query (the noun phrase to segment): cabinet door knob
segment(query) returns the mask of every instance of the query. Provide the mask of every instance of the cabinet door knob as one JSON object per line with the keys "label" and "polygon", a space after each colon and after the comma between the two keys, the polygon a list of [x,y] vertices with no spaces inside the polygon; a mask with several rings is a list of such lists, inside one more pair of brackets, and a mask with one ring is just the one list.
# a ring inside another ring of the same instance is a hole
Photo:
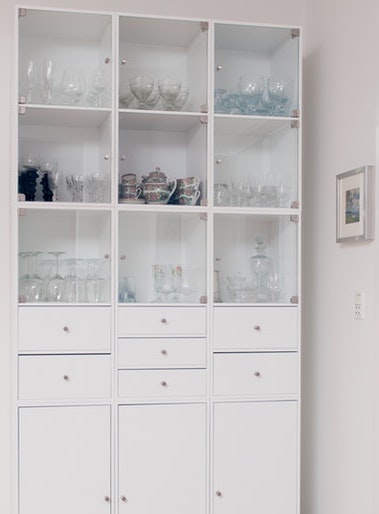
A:
{"label": "cabinet door knob", "polygon": [[127,63],[127,59],[126,58],[122,58],[124,59],[121,59],[121,64],[124,65]]}
{"label": "cabinet door knob", "polygon": [[167,354],[167,350],[163,349],[162,348],[161,353],[162,355],[166,356]]}
{"label": "cabinet door knob", "polygon": [[104,60],[105,64],[109,64],[111,60],[109,57],[106,57]]}
{"label": "cabinet door knob", "polygon": [[255,331],[261,331],[261,326],[259,325],[255,325],[254,328]]}
{"label": "cabinet door knob", "polygon": [[110,503],[110,501],[111,501],[109,496],[105,496],[104,499],[106,503]]}
{"label": "cabinet door knob", "polygon": [[215,496],[221,497],[222,496],[222,492],[219,490],[217,490],[215,494],[217,495]]}
{"label": "cabinet door knob", "polygon": [[164,381],[161,381],[161,385],[164,387],[168,387],[166,386],[168,385],[166,381],[162,380]]}
{"label": "cabinet door knob", "polygon": [[260,371],[256,370],[255,372],[254,370],[254,376],[260,378],[262,376]]}
{"label": "cabinet door knob", "polygon": [[221,71],[223,68],[223,66],[221,65],[217,65],[216,68],[217,71]]}
{"label": "cabinet door knob", "polygon": [[168,322],[166,318],[162,318],[161,321],[161,323],[166,325]]}
{"label": "cabinet door knob", "polygon": [[64,326],[63,329],[63,330],[65,333],[69,333],[69,331],[70,331],[68,326]]}
{"label": "cabinet door knob", "polygon": [[64,375],[63,377],[64,381],[69,382],[70,381],[70,377],[68,375]]}
{"label": "cabinet door knob", "polygon": [[126,503],[127,501],[126,495],[125,497],[123,494],[120,498],[122,502]]}
{"label": "cabinet door knob", "polygon": [[104,156],[104,160],[109,160],[110,159],[110,155],[109,154],[105,154]]}

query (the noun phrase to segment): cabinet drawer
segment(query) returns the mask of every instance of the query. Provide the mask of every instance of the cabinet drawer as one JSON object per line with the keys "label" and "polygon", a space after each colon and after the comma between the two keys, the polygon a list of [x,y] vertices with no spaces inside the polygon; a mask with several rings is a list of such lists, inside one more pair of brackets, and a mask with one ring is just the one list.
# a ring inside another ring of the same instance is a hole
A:
{"label": "cabinet drawer", "polygon": [[187,397],[198,396],[202,396],[206,394],[206,370],[189,370],[183,369],[169,370],[165,370],[121,370],[118,372],[119,384],[119,396],[124,397],[172,397],[183,396]]}
{"label": "cabinet drawer", "polygon": [[290,396],[298,394],[298,357],[297,353],[257,353],[223,354],[214,354],[214,393],[217,395],[237,395],[260,396],[264,397],[268,395]]}
{"label": "cabinet drawer", "polygon": [[149,336],[192,336],[205,335],[206,331],[206,307],[166,307],[162,306],[132,307],[125,306],[119,308],[118,331],[118,336],[128,336],[132,335]]}
{"label": "cabinet drawer", "polygon": [[177,368],[184,367],[193,368],[206,366],[206,338],[158,338],[146,339],[148,338],[134,339],[120,338],[118,341],[118,368]]}
{"label": "cabinet drawer", "polygon": [[298,327],[298,312],[297,307],[214,307],[214,349],[219,350],[266,350],[297,349]]}
{"label": "cabinet drawer", "polygon": [[34,355],[32,356],[20,356],[18,361],[19,367],[19,399],[24,400],[29,399],[40,400],[47,399],[94,398],[106,398],[110,396],[111,388],[111,364],[109,355],[62,355],[56,356]]}
{"label": "cabinet drawer", "polygon": [[110,351],[111,317],[110,308],[102,306],[77,306],[73,307],[67,306],[25,306],[18,309],[19,324],[19,351],[43,351],[65,353],[93,351],[92,352]]}

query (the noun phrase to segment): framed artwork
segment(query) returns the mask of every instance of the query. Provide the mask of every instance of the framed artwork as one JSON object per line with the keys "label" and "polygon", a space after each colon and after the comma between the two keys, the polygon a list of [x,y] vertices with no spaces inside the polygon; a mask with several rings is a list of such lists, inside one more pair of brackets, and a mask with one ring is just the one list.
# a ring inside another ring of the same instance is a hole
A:
{"label": "framed artwork", "polygon": [[374,239],[374,166],[366,165],[337,175],[336,188],[336,205],[337,209],[336,224],[336,240],[338,243],[350,241],[357,241]]}

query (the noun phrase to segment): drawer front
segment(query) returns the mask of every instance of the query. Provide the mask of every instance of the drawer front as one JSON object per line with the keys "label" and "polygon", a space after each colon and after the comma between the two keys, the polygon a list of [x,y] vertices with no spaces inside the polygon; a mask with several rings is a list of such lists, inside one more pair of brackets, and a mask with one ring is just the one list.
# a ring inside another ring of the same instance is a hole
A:
{"label": "drawer front", "polygon": [[19,351],[40,351],[66,353],[79,352],[109,352],[111,337],[111,313],[109,307],[99,306],[78,306],[74,307],[66,306],[26,306],[19,308],[18,314],[19,320]]}
{"label": "drawer front", "polygon": [[272,395],[287,396],[298,395],[298,383],[299,379],[298,368],[298,357],[297,353],[269,353],[223,354],[214,354],[214,391],[215,395],[233,396],[234,395],[264,397]]}
{"label": "drawer front", "polygon": [[31,356],[20,356],[18,361],[19,369],[19,400],[53,400],[81,398],[85,399],[96,398],[109,398],[111,391],[111,364],[109,355],[62,355],[56,356],[35,355]]}
{"label": "drawer front", "polygon": [[119,397],[159,397],[163,398],[182,397],[191,397],[202,396],[206,394],[206,370],[189,370],[183,369],[169,370],[122,370],[118,371]]}
{"label": "drawer front", "polygon": [[118,368],[178,368],[182,367],[193,368],[201,368],[206,366],[206,338],[158,338],[146,339],[148,338],[134,339],[120,338],[118,341]]}
{"label": "drawer front", "polygon": [[232,307],[214,307],[214,349],[219,350],[275,350],[296,349],[298,336],[298,312],[296,307],[240,307],[236,308]]}
{"label": "drawer front", "polygon": [[130,307],[127,306],[119,308],[118,333],[119,337],[135,335],[146,336],[156,336],[161,337],[168,336],[196,336],[205,335],[206,331],[206,307],[168,307],[160,306],[138,307]]}

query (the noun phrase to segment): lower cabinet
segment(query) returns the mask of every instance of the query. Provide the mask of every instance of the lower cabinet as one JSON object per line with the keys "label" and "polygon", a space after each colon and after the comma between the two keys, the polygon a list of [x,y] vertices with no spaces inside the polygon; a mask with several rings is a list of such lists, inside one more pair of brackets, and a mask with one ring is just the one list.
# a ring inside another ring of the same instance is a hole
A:
{"label": "lower cabinet", "polygon": [[248,514],[252,513],[267,514],[294,514],[298,512],[297,505],[298,487],[297,482],[298,452],[297,429],[297,401],[268,401],[260,402],[246,401],[248,402],[218,403],[214,405],[213,499],[213,514]]}
{"label": "lower cabinet", "polygon": [[118,480],[119,513],[136,514],[162,513],[167,514],[205,514],[207,510],[207,411],[206,404],[188,403],[190,404],[123,405],[119,407],[119,424],[118,445],[119,449]]}
{"label": "lower cabinet", "polygon": [[67,406],[21,407],[19,411],[19,480],[20,484],[19,507],[19,514],[109,514],[111,493],[111,462],[110,458],[111,424],[111,408],[105,405],[95,405],[93,406]]}

